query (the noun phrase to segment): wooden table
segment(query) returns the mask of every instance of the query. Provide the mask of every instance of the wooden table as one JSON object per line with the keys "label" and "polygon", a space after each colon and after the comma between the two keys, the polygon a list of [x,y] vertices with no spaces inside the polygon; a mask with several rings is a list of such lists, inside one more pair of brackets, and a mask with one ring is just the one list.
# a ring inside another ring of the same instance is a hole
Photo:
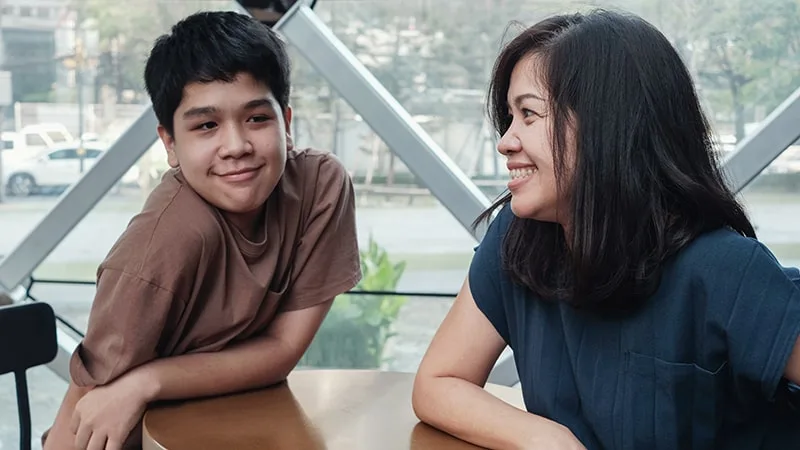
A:
{"label": "wooden table", "polygon": [[[240,394],[159,406],[146,412],[143,422],[143,450],[219,449],[322,450],[421,450],[425,449],[452,450],[477,448],[419,422],[412,410],[411,397],[414,374],[389,372],[346,370],[303,370],[293,372],[286,382],[270,388]],[[487,385],[486,390],[513,405],[524,408],[520,390],[496,385]]]}

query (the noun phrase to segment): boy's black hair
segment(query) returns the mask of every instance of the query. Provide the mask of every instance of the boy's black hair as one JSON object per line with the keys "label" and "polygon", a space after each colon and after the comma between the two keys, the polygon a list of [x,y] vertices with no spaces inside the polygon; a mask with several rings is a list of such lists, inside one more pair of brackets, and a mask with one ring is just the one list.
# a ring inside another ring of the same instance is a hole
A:
{"label": "boy's black hair", "polygon": [[284,43],[274,31],[249,16],[233,12],[199,12],[185,18],[173,26],[170,33],[160,36],[156,41],[147,61],[144,73],[145,85],[159,123],[172,135],[174,130],[174,114],[181,102],[184,88],[189,84],[196,82],[206,83],[216,81],[232,82],[239,73],[248,73],[270,89],[283,110],[288,106],[291,87],[290,82],[291,65]]}

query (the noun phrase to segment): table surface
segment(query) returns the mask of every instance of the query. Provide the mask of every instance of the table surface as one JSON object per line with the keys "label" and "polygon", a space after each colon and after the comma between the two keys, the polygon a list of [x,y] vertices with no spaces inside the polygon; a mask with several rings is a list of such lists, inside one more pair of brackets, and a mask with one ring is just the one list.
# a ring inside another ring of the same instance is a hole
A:
{"label": "table surface", "polygon": [[[292,373],[286,382],[269,388],[233,395],[159,405],[146,412],[143,423],[143,450],[220,449],[234,449],[375,450],[420,450],[424,449],[453,450],[478,448],[419,422],[413,412],[411,398],[414,373],[348,370],[300,370]],[[521,390],[487,383],[486,390],[513,405],[524,409]]]}

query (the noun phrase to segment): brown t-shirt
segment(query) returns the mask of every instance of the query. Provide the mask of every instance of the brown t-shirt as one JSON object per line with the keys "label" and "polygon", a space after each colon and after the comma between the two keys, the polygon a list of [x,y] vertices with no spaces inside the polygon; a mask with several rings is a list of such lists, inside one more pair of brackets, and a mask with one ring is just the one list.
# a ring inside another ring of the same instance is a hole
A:
{"label": "brown t-shirt", "polygon": [[206,202],[187,183],[179,170],[169,171],[147,200],[142,212],[134,217],[99,269],[96,295],[90,314],[86,336],[72,355],[70,370],[73,381],[80,386],[106,385],[128,371],[153,359],[195,352],[217,351],[231,343],[249,338],[265,331],[277,313],[305,308],[327,301],[355,286],[361,277],[356,231],[354,194],[351,180],[342,164],[331,154],[312,150],[292,151],[288,155],[285,172],[266,204],[264,240],[253,243],[224,219],[220,211]]}

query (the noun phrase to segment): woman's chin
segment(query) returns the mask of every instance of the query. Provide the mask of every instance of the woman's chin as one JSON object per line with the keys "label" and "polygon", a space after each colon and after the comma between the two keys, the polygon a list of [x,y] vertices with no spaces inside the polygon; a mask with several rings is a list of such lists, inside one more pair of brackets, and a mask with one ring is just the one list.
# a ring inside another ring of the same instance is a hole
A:
{"label": "woman's chin", "polygon": [[514,196],[512,196],[510,203],[511,209],[515,216],[522,218],[531,219],[535,218],[537,210],[535,203],[525,199]]}
{"label": "woman's chin", "polygon": [[529,219],[546,222],[556,222],[555,211],[550,211],[538,202],[533,199],[520,198],[512,196],[510,204],[513,214],[520,218]]}

